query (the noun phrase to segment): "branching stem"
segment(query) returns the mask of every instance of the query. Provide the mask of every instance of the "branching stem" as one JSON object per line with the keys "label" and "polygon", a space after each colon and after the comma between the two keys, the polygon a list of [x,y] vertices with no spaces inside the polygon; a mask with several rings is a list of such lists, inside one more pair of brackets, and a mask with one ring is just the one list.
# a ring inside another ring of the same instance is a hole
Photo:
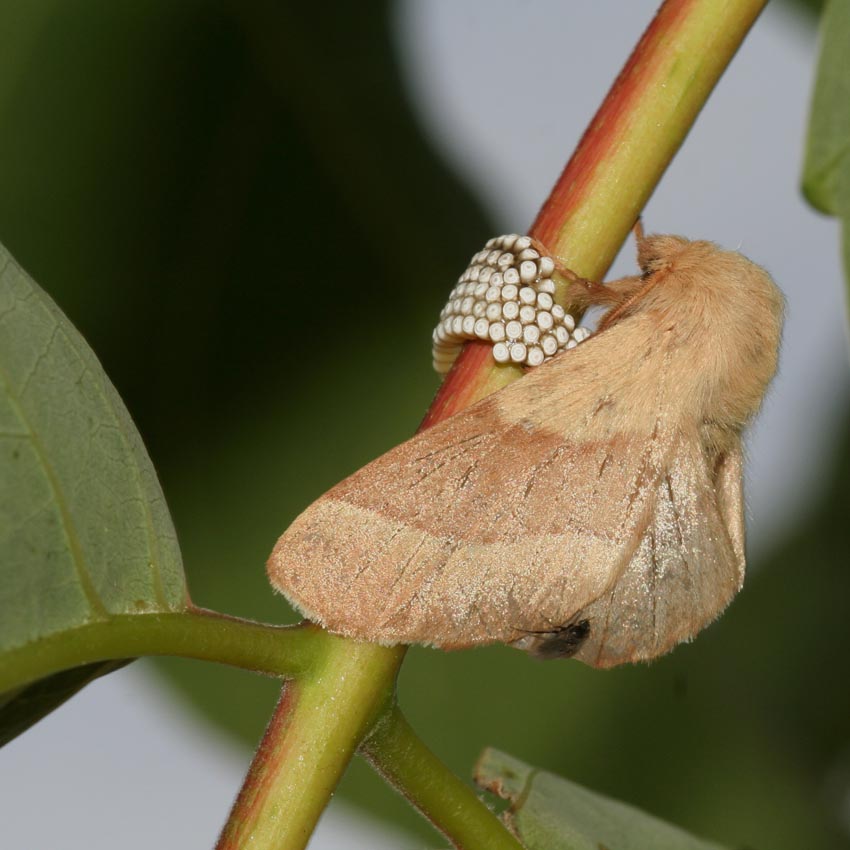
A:
{"label": "branching stem", "polygon": [[468,785],[455,776],[441,760],[435,756],[415,733],[397,706],[393,706],[381,719],[361,748],[361,753],[385,779],[395,787],[440,831],[450,838],[455,847],[470,850],[485,848],[489,850],[522,850],[522,846],[483,803]]}
{"label": "branching stem", "polygon": [[0,693],[19,688],[63,670],[95,662],[146,655],[178,656],[213,661],[284,678],[305,675],[326,636],[323,632],[298,626],[272,626],[227,616],[202,609],[193,609],[183,612],[113,616],[107,621],[95,622],[35,641],[20,648],[4,653],[4,662],[0,669]]}
{"label": "branching stem", "polygon": [[381,713],[389,707],[394,693],[395,677],[404,655],[404,647],[387,648],[351,641],[325,634],[325,643],[308,676],[287,684],[217,846],[217,850],[251,847],[285,850],[305,847],[326,804],[356,748]]}

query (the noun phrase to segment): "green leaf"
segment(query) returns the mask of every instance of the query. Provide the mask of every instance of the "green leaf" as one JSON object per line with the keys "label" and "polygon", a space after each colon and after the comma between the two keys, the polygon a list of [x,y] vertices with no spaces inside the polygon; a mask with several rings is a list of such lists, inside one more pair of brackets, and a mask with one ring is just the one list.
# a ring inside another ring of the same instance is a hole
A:
{"label": "green leaf", "polygon": [[829,0],[822,18],[821,47],[808,131],[807,146],[803,177],[803,190],[809,202],[815,207],[825,213],[847,217],[850,212],[850,103],[850,65],[847,61],[847,47],[850,42],[850,2],[846,0]]}
{"label": "green leaf", "polygon": [[[0,246],[0,665],[7,662],[10,651],[88,623],[109,621],[112,616],[182,610],[188,599],[175,532],[155,473],[130,416],[90,348],[48,296],[23,271]],[[100,672],[88,667],[62,675],[61,681],[25,689],[5,700],[0,716],[0,736],[22,729]],[[22,686],[30,684],[26,670],[15,671]]]}
{"label": "green leaf", "polygon": [[822,212],[836,216],[843,220],[842,234],[845,274],[850,280],[850,64],[847,60],[847,53],[850,42],[850,0],[829,0],[823,14],[821,28],[821,49],[810,117],[803,177],[803,191],[810,204]]}
{"label": "green leaf", "polygon": [[628,805],[588,790],[556,775],[535,769],[512,757],[493,749],[488,749],[483,754],[476,768],[476,783],[510,802],[506,818],[529,850],[650,850],[720,850],[720,845],[696,838],[680,829]]}

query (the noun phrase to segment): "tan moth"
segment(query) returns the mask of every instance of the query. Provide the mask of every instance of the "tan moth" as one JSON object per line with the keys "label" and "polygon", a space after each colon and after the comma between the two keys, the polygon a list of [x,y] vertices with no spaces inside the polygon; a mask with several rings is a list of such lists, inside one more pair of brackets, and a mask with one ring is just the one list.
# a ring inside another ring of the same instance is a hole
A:
{"label": "tan moth", "polygon": [[638,234],[639,274],[604,285],[572,282],[581,301],[610,306],[596,333],[580,344],[556,354],[511,385],[403,443],[337,485],[301,514],[279,540],[267,565],[271,581],[302,613],[334,632],[383,644],[419,643],[454,649],[505,641],[544,657],[572,656],[600,668],[654,657],[689,639],[720,614],[741,586],[745,569],[741,434],[757,411],[777,365],[784,299],[766,272],[742,256],[708,242]]}

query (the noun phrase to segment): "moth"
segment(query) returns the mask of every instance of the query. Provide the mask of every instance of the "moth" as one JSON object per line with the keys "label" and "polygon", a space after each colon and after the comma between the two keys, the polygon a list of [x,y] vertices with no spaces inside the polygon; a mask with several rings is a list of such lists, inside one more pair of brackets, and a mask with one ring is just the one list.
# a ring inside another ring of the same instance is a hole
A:
{"label": "moth", "polygon": [[573,656],[597,668],[650,659],[689,639],[718,616],[742,585],[745,569],[741,432],[754,415],[776,370],[784,300],[767,272],[739,254],[677,236],[638,234],[638,274],[603,285],[573,280],[576,299],[609,307],[595,334],[462,412],[418,434],[341,482],[304,511],[280,538],[267,565],[270,580],[304,615],[336,633],[383,644],[418,643],[453,649],[504,641],[542,657]]}

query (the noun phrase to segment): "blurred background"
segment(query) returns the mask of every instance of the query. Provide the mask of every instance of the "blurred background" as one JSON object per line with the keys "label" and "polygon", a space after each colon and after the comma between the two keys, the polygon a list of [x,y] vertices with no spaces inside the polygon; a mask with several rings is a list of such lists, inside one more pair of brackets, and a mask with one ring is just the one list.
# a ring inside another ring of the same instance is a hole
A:
{"label": "blurred background", "polygon": [[[0,0],[0,238],[90,341],[137,421],[161,478],[180,535],[193,599],[200,605],[269,622],[292,622],[294,615],[266,584],[262,566],[278,534],[299,511],[340,478],[413,433],[438,384],[430,368],[430,330],[449,290],[471,254],[492,234],[525,230],[656,6],[655,0],[560,3],[555,0],[418,0],[315,4],[247,0]],[[598,673],[573,662],[539,663],[504,647],[449,654],[415,648],[401,671],[400,702],[427,743],[464,777],[488,744],[736,848],[850,848],[850,617],[847,530],[850,470],[850,388],[837,225],[807,209],[797,190],[816,49],[816,17],[809,4],[776,1],[759,20],[644,214],[647,229],[710,239],[743,251],[772,272],[790,301],[780,375],[748,441],[749,581],[727,614],[694,643],[651,665]],[[92,685],[0,753],[2,845],[29,850],[212,846],[278,694],[276,682],[223,667],[173,660],[137,663]],[[311,848],[437,847],[441,840],[359,761],[349,771]],[[627,244],[611,276],[633,269],[633,246]]]}

